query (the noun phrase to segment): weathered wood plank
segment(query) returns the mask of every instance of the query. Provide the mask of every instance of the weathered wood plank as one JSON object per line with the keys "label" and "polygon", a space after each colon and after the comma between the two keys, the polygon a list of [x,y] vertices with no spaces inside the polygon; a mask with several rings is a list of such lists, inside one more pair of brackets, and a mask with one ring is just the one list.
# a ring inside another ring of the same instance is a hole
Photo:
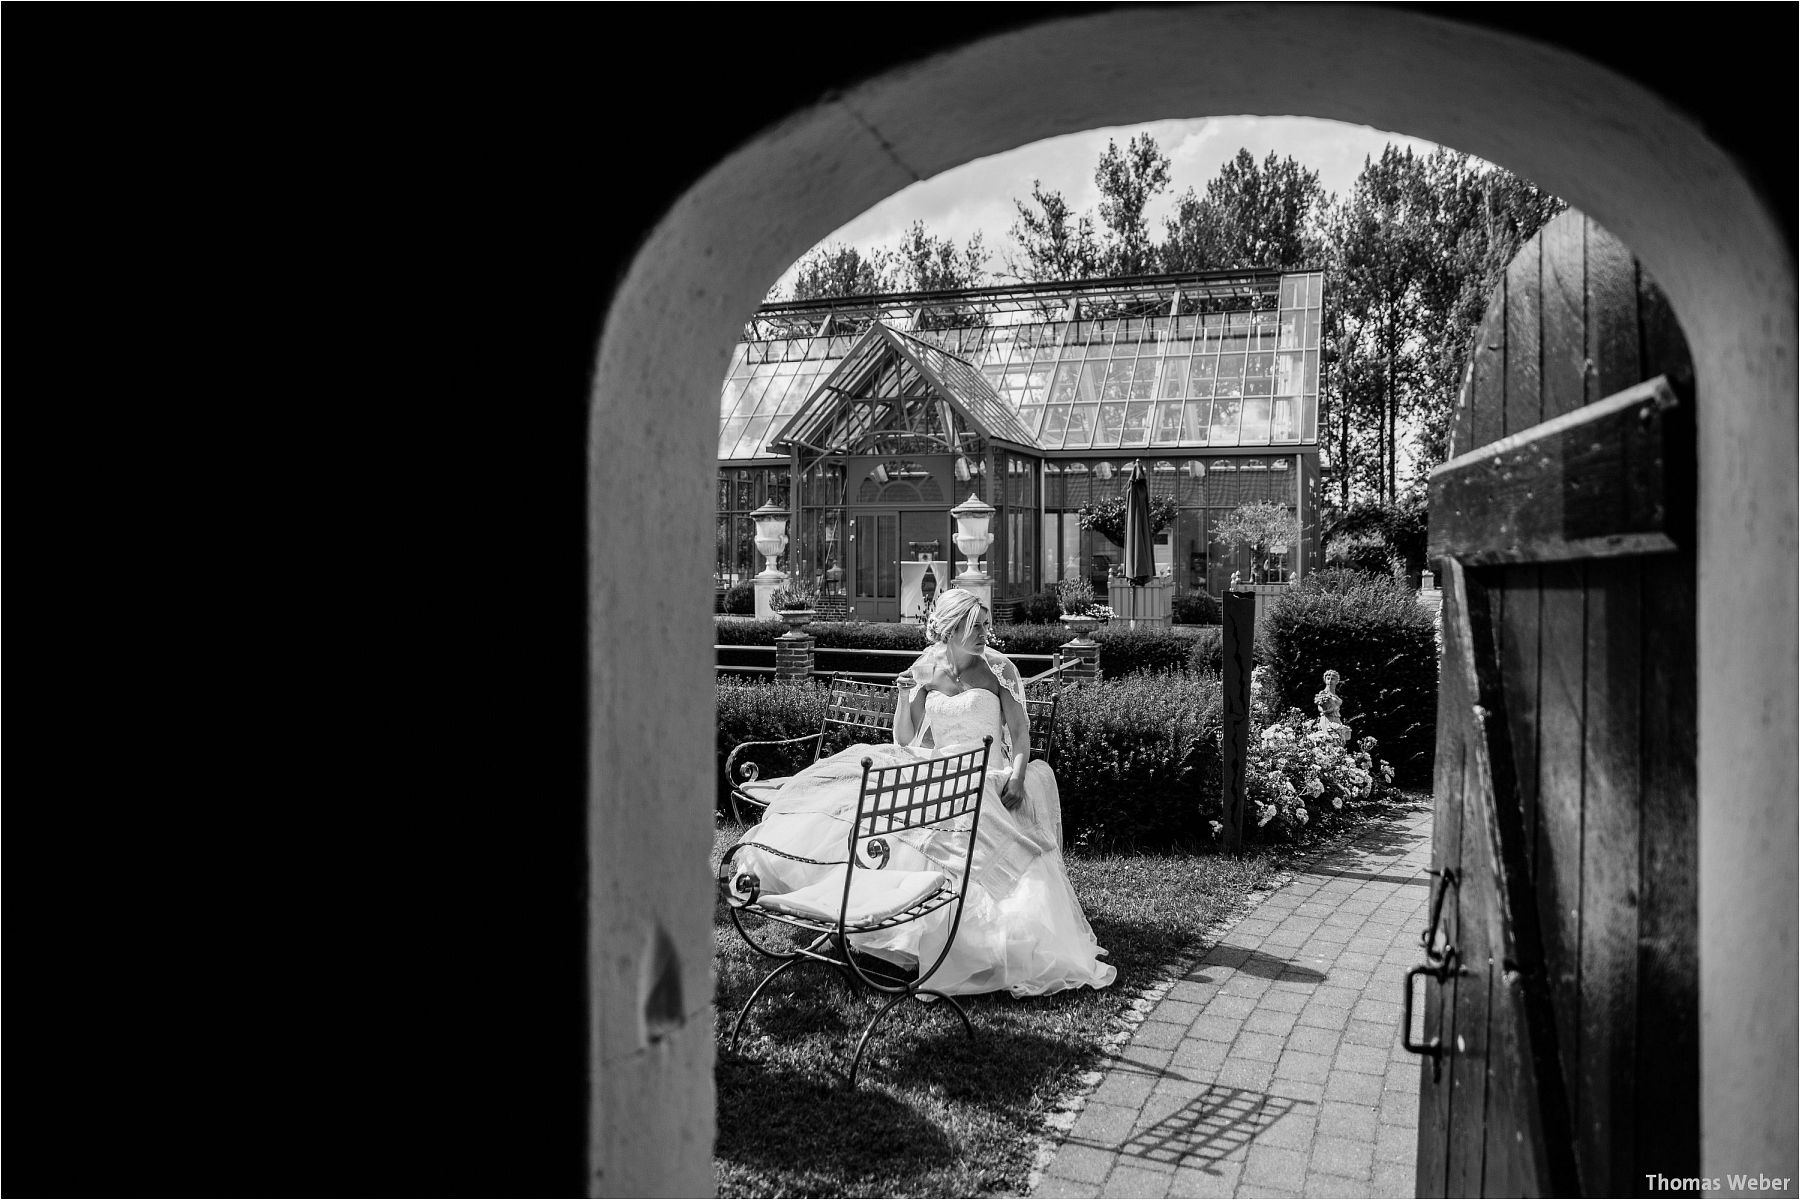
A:
{"label": "weathered wood plank", "polygon": [[1548,420],[1571,412],[1605,393],[1589,392],[1585,327],[1586,284],[1585,265],[1586,217],[1573,210],[1565,210],[1545,226],[1539,236],[1542,240],[1541,356],[1542,402],[1541,419]]}
{"label": "weathered wood plank", "polygon": [[1513,562],[1543,562],[1671,552],[1679,545],[1672,533],[1684,532],[1664,498],[1666,442],[1681,426],[1670,414],[1682,406],[1665,381],[1657,379],[1632,387],[1606,399],[1435,467],[1429,478],[1430,510],[1429,557],[1456,557],[1468,567]]}
{"label": "weathered wood plank", "polygon": [[1580,1107],[1579,1080],[1572,1069],[1579,1046],[1579,1026],[1575,1018],[1578,981],[1581,907],[1582,761],[1585,697],[1585,568],[1579,564],[1558,564],[1542,568],[1538,805],[1535,885],[1559,1040],[1571,1108]]}
{"label": "weathered wood plank", "polygon": [[1505,327],[1503,436],[1519,433],[1540,423],[1542,419],[1541,331],[1540,327],[1542,286],[1540,275],[1542,240],[1534,237],[1507,266],[1505,281]]}
{"label": "weathered wood plank", "polygon": [[1637,1194],[1643,1191],[1642,1175],[1634,1171],[1637,1151],[1632,1094],[1636,1086],[1636,1000],[1638,965],[1640,734],[1640,559],[1593,563],[1587,568],[1586,719],[1583,760],[1583,817],[1579,993],[1581,1105],[1576,1114],[1576,1151],[1586,1194]]}
{"label": "weathered wood plank", "polygon": [[1608,397],[1643,380],[1637,305],[1638,294],[1637,265],[1628,247],[1596,224],[1588,222],[1586,252],[1587,310],[1587,356],[1592,365],[1591,397]]}
{"label": "weathered wood plank", "polygon": [[1472,357],[1473,373],[1471,381],[1469,451],[1476,450],[1506,436],[1504,426],[1507,349],[1507,281],[1504,276],[1491,297],[1478,332]]}
{"label": "weathered wood plank", "polygon": [[[1536,1175],[1522,1191],[1537,1194],[1574,1194],[1578,1179],[1569,1135],[1571,1109],[1559,1064],[1557,1025],[1536,894],[1526,868],[1513,765],[1488,581],[1449,559],[1449,574],[1465,598],[1467,658],[1454,668],[1472,677],[1476,703],[1469,710],[1468,752],[1474,777],[1487,779],[1486,803],[1465,807],[1465,876],[1486,875],[1493,894],[1484,914],[1489,920],[1488,967],[1516,976],[1516,1007],[1490,1013],[1490,1020],[1509,1020],[1513,1058],[1507,1063],[1490,1062],[1490,1070],[1517,1072],[1513,1081],[1494,1075],[1509,1107],[1493,1111],[1524,1135],[1516,1162],[1495,1168],[1496,1179],[1529,1167]],[[1477,852],[1467,834],[1478,813],[1481,830]]]}
{"label": "weathered wood plank", "polygon": [[[1464,811],[1456,936],[1460,974],[1454,982],[1453,1036],[1444,1048],[1456,1065],[1451,1081],[1448,1165],[1445,1194],[1458,1197],[1486,1195],[1482,1178],[1488,1115],[1488,1082],[1494,1067],[1488,1052],[1491,977],[1493,973],[1492,916],[1500,911],[1501,900],[1485,842],[1486,824],[1476,813],[1494,802],[1481,754],[1465,755],[1462,788]],[[1459,719],[1469,721],[1467,708]]]}
{"label": "weathered wood plank", "polygon": [[1518,786],[1518,804],[1529,873],[1536,879],[1538,720],[1540,642],[1540,569],[1534,565],[1516,565],[1496,569],[1497,639],[1501,656],[1502,686]]}
{"label": "weathered wood plank", "polygon": [[[1455,587],[1446,579],[1443,598],[1444,664],[1440,674],[1434,772],[1433,890],[1444,887],[1443,871],[1461,872],[1466,719],[1470,701],[1463,677],[1452,665],[1464,658],[1454,650],[1464,623],[1459,617],[1462,601]],[[1416,1196],[1447,1196],[1451,1120],[1450,1102],[1457,1063],[1454,1055],[1446,1053],[1435,1066],[1431,1058],[1420,1058],[1421,1108],[1415,1174]],[[1438,1038],[1443,1047],[1454,1045],[1453,1017],[1458,979],[1414,984],[1423,989],[1423,1040]],[[1445,898],[1441,939],[1454,945],[1460,922],[1459,896],[1453,891]]]}
{"label": "weathered wood plank", "polygon": [[1699,1075],[1697,859],[1695,565],[1692,553],[1643,562],[1642,766],[1640,869],[1643,886],[1639,913],[1636,1035],[1639,1085],[1633,1100],[1639,1148],[1638,1170],[1682,1179],[1700,1176],[1698,1079]]}

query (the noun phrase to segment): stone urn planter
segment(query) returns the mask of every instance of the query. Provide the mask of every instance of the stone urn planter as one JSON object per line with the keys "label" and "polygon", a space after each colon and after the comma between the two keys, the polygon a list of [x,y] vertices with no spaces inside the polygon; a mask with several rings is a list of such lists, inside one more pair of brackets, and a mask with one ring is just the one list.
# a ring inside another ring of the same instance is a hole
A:
{"label": "stone urn planter", "polygon": [[1091,633],[1102,623],[1100,618],[1086,615],[1076,616],[1063,615],[1060,619],[1061,623],[1071,634],[1076,642],[1083,644],[1091,644]]}
{"label": "stone urn planter", "polygon": [[791,609],[789,610],[779,610],[777,614],[787,626],[790,634],[796,634],[817,617],[817,609]]}

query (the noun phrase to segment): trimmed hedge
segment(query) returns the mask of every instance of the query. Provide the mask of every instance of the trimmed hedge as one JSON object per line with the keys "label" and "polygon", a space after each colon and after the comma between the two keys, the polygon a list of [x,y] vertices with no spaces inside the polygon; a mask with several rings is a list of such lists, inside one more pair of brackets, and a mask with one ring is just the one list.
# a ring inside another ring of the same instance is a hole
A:
{"label": "trimmed hedge", "polygon": [[1342,711],[1357,736],[1375,736],[1378,756],[1392,763],[1399,779],[1411,783],[1429,779],[1434,754],[1437,701],[1437,646],[1433,618],[1407,586],[1391,577],[1354,577],[1348,572],[1322,572],[1282,595],[1267,611],[1256,649],[1256,660],[1267,668],[1279,710],[1295,707],[1312,716],[1316,711],[1312,698],[1323,688],[1323,671],[1335,668],[1341,676]]}
{"label": "trimmed hedge", "polygon": [[[1194,638],[1165,629],[1100,628],[1093,637],[1101,647],[1102,676],[1114,679],[1145,672],[1180,670],[1189,666],[1197,645]],[[923,650],[926,644],[923,626],[881,622],[820,622],[805,627],[819,649]],[[996,624],[989,634],[1003,654],[1052,655],[1073,638],[1061,625],[1023,624]],[[717,646],[759,645],[771,647],[787,628],[780,620],[756,621],[715,619]],[[867,667],[859,661],[834,659],[832,665],[847,670],[898,670],[901,664],[871,658]],[[1024,674],[1040,673],[1035,663]]]}
{"label": "trimmed hedge", "polygon": [[729,586],[725,589],[720,605],[720,610],[725,614],[753,616],[755,611],[755,584],[749,581],[740,581]]}
{"label": "trimmed hedge", "polygon": [[1208,625],[1218,625],[1222,623],[1222,606],[1220,601],[1201,589],[1181,590],[1173,596],[1171,604],[1173,621],[1179,624]]}
{"label": "trimmed hedge", "polygon": [[1062,610],[1056,589],[1052,587],[1035,593],[1019,602],[1015,610],[1015,621],[1020,624],[1055,624],[1060,618]]}
{"label": "trimmed hedge", "polygon": [[[1057,715],[1056,756],[1066,844],[1085,846],[1199,845],[1210,840],[1207,824],[1220,810],[1222,705],[1219,682],[1176,673],[1093,683],[1064,690]],[[821,684],[721,679],[718,684],[716,796],[720,811],[730,811],[724,765],[731,750],[743,741],[783,739],[817,731],[824,712],[828,690]],[[811,760],[810,745],[756,751],[763,778],[792,774]],[[832,754],[851,742],[851,735],[834,730],[823,752]]]}

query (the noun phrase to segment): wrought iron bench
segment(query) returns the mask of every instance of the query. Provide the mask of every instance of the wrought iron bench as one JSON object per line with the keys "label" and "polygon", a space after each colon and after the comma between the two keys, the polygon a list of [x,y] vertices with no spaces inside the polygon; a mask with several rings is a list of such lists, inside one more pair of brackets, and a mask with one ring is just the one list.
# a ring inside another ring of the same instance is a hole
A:
{"label": "wrought iron bench", "polygon": [[[799,857],[753,842],[738,842],[721,859],[717,881],[736,930],[756,952],[780,963],[756,985],[734,1021],[729,1049],[735,1052],[747,1013],[772,981],[798,963],[816,961],[833,967],[855,995],[863,984],[889,997],[865,1025],[850,1064],[849,1084],[854,1089],[861,1058],[877,1025],[902,999],[932,996],[947,1002],[958,1014],[971,1040],[976,1034],[965,1010],[953,996],[925,986],[953,947],[968,887],[987,765],[993,739],[987,736],[977,751],[880,769],[865,757],[856,814],[846,839],[844,860],[822,860]],[[850,937],[912,922],[953,905],[948,935],[935,961],[910,978],[878,968],[851,952]],[[953,879],[942,871],[884,871],[892,855],[887,839],[906,830],[944,824],[968,817],[968,843],[959,877]],[[751,848],[828,869],[821,880],[785,894],[764,894],[759,876],[734,864],[737,854]],[[760,942],[745,922],[748,915],[819,935],[810,945],[780,950]]]}
{"label": "wrought iron bench", "polygon": [[[818,731],[790,739],[745,742],[735,746],[725,762],[734,817],[741,823],[771,802],[787,779],[783,777],[761,778],[761,766],[746,754],[759,748],[798,746],[811,740],[813,763],[821,757],[827,733],[835,729],[848,730],[858,741],[891,741],[898,696],[897,684],[863,683],[835,676],[831,681],[827,706]],[[1048,700],[1026,700],[1033,760],[1043,760],[1055,768],[1054,730],[1060,694]]]}

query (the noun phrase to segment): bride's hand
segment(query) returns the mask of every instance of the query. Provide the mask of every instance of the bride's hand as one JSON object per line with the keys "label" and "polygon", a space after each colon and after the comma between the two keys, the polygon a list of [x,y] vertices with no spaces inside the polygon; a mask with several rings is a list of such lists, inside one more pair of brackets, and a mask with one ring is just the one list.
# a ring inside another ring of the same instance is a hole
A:
{"label": "bride's hand", "polygon": [[1024,802],[1026,795],[1023,774],[1013,774],[1008,777],[1002,786],[1001,793],[1001,799],[1006,808],[1010,810],[1016,809]]}

